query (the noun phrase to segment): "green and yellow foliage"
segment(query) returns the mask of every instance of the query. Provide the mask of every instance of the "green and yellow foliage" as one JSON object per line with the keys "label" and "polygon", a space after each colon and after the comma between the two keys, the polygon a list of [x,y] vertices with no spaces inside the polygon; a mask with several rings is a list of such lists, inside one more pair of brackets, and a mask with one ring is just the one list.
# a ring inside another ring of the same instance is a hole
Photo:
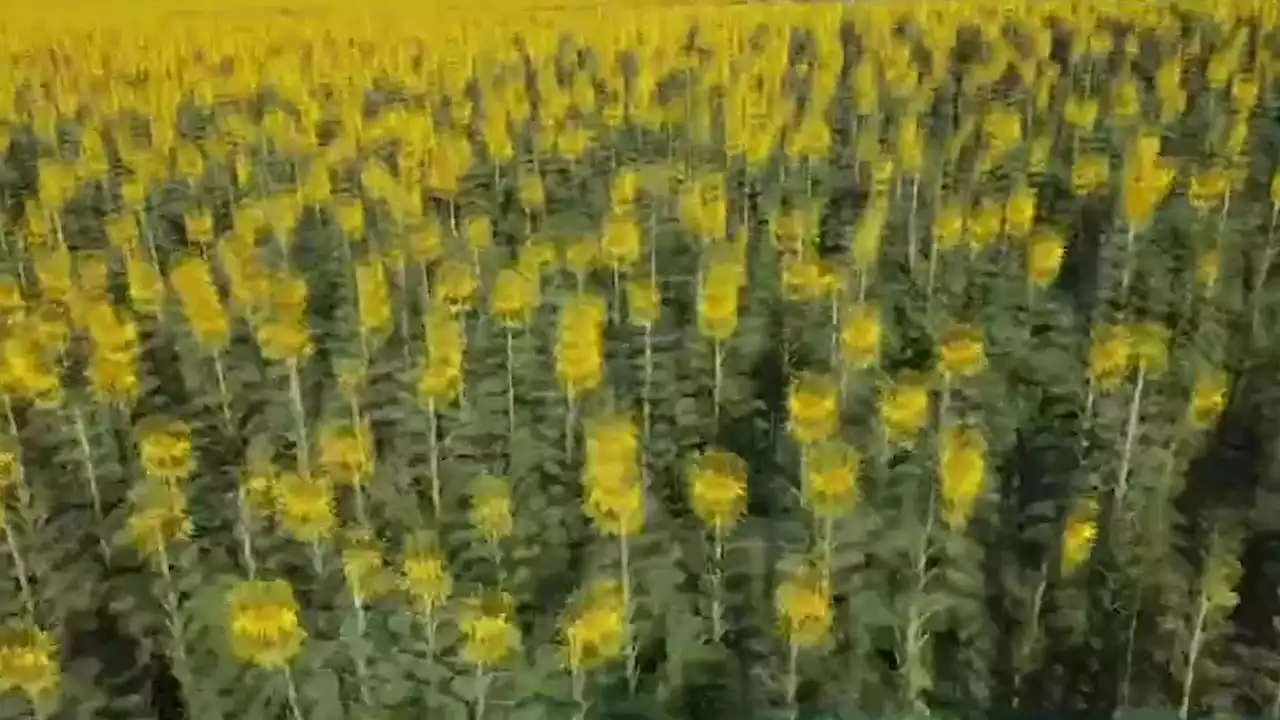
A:
{"label": "green and yellow foliage", "polygon": [[1266,556],[1275,533],[1280,301],[1275,275],[1280,197],[1280,4],[1266,1],[938,0],[839,3],[398,3],[102,2],[52,0],[0,10],[0,573],[0,717],[245,719],[861,717],[1048,708],[1280,714],[1280,600]]}

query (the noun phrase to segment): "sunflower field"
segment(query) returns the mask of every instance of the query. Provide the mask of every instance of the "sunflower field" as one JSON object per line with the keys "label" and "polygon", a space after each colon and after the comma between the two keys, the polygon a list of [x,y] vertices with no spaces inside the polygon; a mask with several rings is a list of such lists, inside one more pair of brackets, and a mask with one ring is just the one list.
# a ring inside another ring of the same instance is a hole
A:
{"label": "sunflower field", "polygon": [[531,720],[923,717],[1086,709],[1119,717],[1280,717],[1280,96],[1280,3],[1258,0],[939,0],[785,3],[368,3],[301,0],[288,4],[50,0],[0,13],[0,574],[0,718],[259,720]]}

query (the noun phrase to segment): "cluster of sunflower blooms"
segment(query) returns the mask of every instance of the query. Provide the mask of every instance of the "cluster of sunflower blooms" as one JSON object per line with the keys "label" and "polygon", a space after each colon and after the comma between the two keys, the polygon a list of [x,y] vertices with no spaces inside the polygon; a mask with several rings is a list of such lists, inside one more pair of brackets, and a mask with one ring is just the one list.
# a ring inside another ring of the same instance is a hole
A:
{"label": "cluster of sunflower blooms", "polygon": [[[212,370],[228,421],[232,399],[225,372],[240,339],[289,375],[297,457],[278,467],[273,441],[252,443],[240,492],[247,578],[226,596],[231,647],[246,662],[287,671],[307,634],[290,584],[256,576],[250,526],[255,516],[317,554],[343,524],[336,493],[351,490],[360,515],[375,468],[373,428],[359,408],[360,371],[337,378],[353,409],[348,421],[308,427],[300,374],[316,352],[311,270],[298,247],[316,225],[337,234],[365,360],[393,334],[422,354],[411,359],[418,403],[430,418],[432,507],[441,514],[439,413],[464,398],[477,316],[493,318],[506,336],[509,432],[516,430],[513,336],[535,327],[540,308],[555,302],[554,369],[566,402],[566,455],[581,462],[582,509],[598,533],[627,545],[646,525],[649,358],[641,426],[622,410],[583,417],[581,459],[573,455],[580,411],[611,389],[605,329],[622,319],[645,330],[646,354],[665,305],[653,215],[666,210],[697,253],[692,299],[698,333],[714,345],[717,413],[725,355],[738,332],[759,232],[768,237],[786,303],[831,309],[832,369],[787,371],[786,424],[799,453],[800,496],[826,554],[801,566],[776,590],[777,611],[792,648],[820,645],[832,632],[831,525],[860,507],[865,454],[918,448],[936,414],[937,515],[948,530],[961,534],[977,512],[989,469],[981,417],[949,417],[949,396],[988,369],[983,327],[954,322],[937,338],[934,368],[896,371],[876,387],[876,441],[857,445],[842,424],[847,379],[891,367],[882,259],[905,250],[908,273],[932,303],[949,268],[997,257],[1037,298],[1059,279],[1071,234],[1044,196],[1058,155],[1073,201],[1109,203],[1130,252],[1155,229],[1159,210],[1185,200],[1205,227],[1222,226],[1249,184],[1254,111],[1275,97],[1276,51],[1254,35],[1275,36],[1276,6],[1249,0],[1203,9],[1190,2],[1119,9],[1112,3],[759,4],[745,7],[563,11],[561,28],[523,16],[523,2],[484,20],[436,17],[434,3],[373,17],[349,8],[302,20],[177,19],[121,9],[99,29],[49,28],[19,13],[0,23],[0,145],[6,166],[33,155],[30,187],[4,186],[4,200],[22,212],[0,220],[0,246],[14,270],[0,278],[0,392],[7,404],[57,408],[83,401],[132,410],[148,391],[140,366],[149,330],[173,326]],[[128,539],[166,577],[173,548],[193,535],[187,496],[198,461],[187,422],[159,417],[138,423]],[[455,583],[437,538],[413,532],[393,573],[365,516],[342,543],[342,571],[355,606],[399,588],[432,634]],[[631,651],[631,585],[625,558],[620,578],[591,583],[563,621],[565,660],[576,676]],[[1090,393],[1133,388],[1135,415],[1144,382],[1168,366],[1169,327],[1118,316],[1095,324],[1087,361]],[[718,573],[726,537],[747,511],[749,465],[743,458],[715,446],[686,463],[689,504],[711,535]],[[491,587],[462,601],[463,659],[482,669],[502,664],[521,644],[512,595]],[[57,685],[55,642],[26,620],[0,637],[0,686],[40,697]],[[487,475],[475,481],[469,521],[495,550],[515,531],[510,481]],[[1171,138],[1191,109],[1189,75],[1198,74],[1222,114],[1186,162]],[[1098,535],[1096,499],[1074,501],[1060,537],[1063,570],[1083,566]],[[1206,362],[1190,391],[1184,422],[1202,431],[1225,410],[1228,375]],[[606,205],[566,231],[552,199],[567,175],[577,195],[607,161]],[[850,225],[836,229],[825,174],[849,153],[865,204]],[[1195,280],[1207,295],[1221,288],[1225,242],[1220,231],[1196,245]],[[0,517],[23,486],[21,453],[0,448]],[[931,110],[948,85],[962,115],[945,131]],[[656,160],[625,146],[628,132],[667,143]],[[1180,22],[1209,22],[1217,32],[1184,39]],[[1280,210],[1280,173],[1269,184],[1273,233]],[[956,69],[962,41],[976,41],[984,50]],[[1144,44],[1159,56],[1149,84],[1142,75]],[[1067,38],[1068,68],[1053,58],[1054,37]],[[799,176],[803,191],[766,192]]]}

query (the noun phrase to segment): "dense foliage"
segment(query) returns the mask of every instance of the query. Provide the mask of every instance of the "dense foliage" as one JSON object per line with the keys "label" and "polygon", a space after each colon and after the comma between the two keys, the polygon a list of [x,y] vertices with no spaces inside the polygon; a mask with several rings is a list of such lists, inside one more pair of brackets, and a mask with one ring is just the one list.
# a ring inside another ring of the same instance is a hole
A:
{"label": "dense foliage", "polygon": [[1053,709],[1280,714],[1280,655],[1275,578],[1280,293],[1274,275],[1280,214],[1280,5],[1262,0],[1171,3],[983,1],[452,9],[438,3],[259,10],[53,0],[0,16],[0,525],[8,583],[0,597],[0,717],[261,719],[858,717]]}

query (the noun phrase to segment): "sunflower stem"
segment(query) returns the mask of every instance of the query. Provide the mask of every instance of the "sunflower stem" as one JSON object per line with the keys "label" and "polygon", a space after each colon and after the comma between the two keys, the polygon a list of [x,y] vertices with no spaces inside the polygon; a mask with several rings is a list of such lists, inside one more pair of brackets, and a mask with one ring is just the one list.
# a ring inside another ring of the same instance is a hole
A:
{"label": "sunflower stem", "polygon": [[440,463],[438,441],[438,416],[434,398],[428,400],[428,430],[429,466],[432,506],[434,517],[437,521],[440,519],[442,511],[441,485],[439,469]]}
{"label": "sunflower stem", "polygon": [[717,338],[713,340],[713,413],[717,428],[719,424],[722,388],[723,362],[723,348],[720,340]]}
{"label": "sunflower stem", "polygon": [[230,395],[227,384],[225,371],[220,352],[214,352],[212,357],[216,380],[219,396],[220,408],[222,412],[224,422],[229,432],[232,428],[232,423],[230,407]]}
{"label": "sunflower stem", "polygon": [[180,603],[164,538],[157,537],[158,556],[157,560],[161,570],[164,587],[163,602],[168,619],[176,670],[188,707],[195,707],[199,705],[192,696],[194,691],[194,675],[185,646],[185,626],[180,611]]}
{"label": "sunflower stem", "polygon": [[474,720],[483,720],[486,712],[487,698],[490,680],[489,674],[484,663],[477,663],[475,671],[475,715]]}
{"label": "sunflower stem", "polygon": [[565,433],[564,442],[566,461],[571,463],[574,455],[575,437],[576,413],[576,401],[573,395],[570,393],[566,395],[566,410],[564,422],[565,423],[564,432]]}
{"label": "sunflower stem", "polygon": [[633,612],[629,538],[627,532],[620,532],[619,540],[621,584],[624,618],[624,651],[629,692],[634,694],[636,690],[638,681],[636,662],[636,656],[632,625]]}
{"label": "sunflower stem", "polygon": [[511,328],[507,327],[505,331],[506,370],[507,390],[507,408],[508,444],[513,443],[516,422],[515,407],[514,364],[513,335]]}
{"label": "sunflower stem", "polygon": [[1185,720],[1188,716],[1195,676],[1196,667],[1203,640],[1203,631],[1209,608],[1207,595],[1202,587],[1198,600],[1182,684],[1181,697],[1178,713],[1179,720]]}
{"label": "sunflower stem", "polygon": [[237,492],[237,510],[238,518],[237,529],[240,541],[241,559],[248,577],[251,581],[256,578],[256,561],[254,555],[252,536],[250,525],[250,513],[244,490],[240,488]]}
{"label": "sunflower stem", "polygon": [[789,718],[795,720],[799,717],[799,708],[797,702],[797,697],[799,680],[798,675],[798,658],[799,646],[794,640],[789,643],[788,654],[786,684],[785,689],[786,695],[785,699]]}
{"label": "sunflower stem", "polygon": [[355,614],[357,647],[352,651],[352,658],[355,669],[361,705],[367,709],[373,704],[369,688],[368,675],[367,654],[363,644],[367,628],[367,618],[364,606],[364,598],[360,590],[358,578],[354,578],[350,583],[350,592]]}
{"label": "sunflower stem", "polygon": [[23,606],[30,618],[35,618],[35,605],[31,589],[30,572],[20,548],[16,535],[10,522],[6,518],[2,524],[6,545],[13,560]]}
{"label": "sunflower stem", "polygon": [[642,426],[643,439],[647,448],[651,433],[651,399],[653,379],[653,354],[652,329],[650,325],[646,325],[644,329],[644,359],[642,405]]}
{"label": "sunflower stem", "polygon": [[1115,490],[1115,501],[1118,506],[1122,503],[1127,489],[1127,484],[1131,466],[1133,451],[1139,429],[1139,424],[1141,405],[1141,399],[1146,375],[1145,368],[1140,368],[1137,377],[1129,405],[1128,417],[1123,446],[1120,469],[1117,478],[1117,484]]}
{"label": "sunflower stem", "polygon": [[303,716],[297,686],[291,668],[286,664],[283,669],[283,675],[285,680],[287,695],[287,702],[292,720],[303,720]]}
{"label": "sunflower stem", "polygon": [[575,720],[586,720],[588,708],[589,706],[585,696],[585,676],[581,669],[574,666],[571,670],[572,694],[577,707],[575,711]]}
{"label": "sunflower stem", "polygon": [[92,448],[89,439],[86,425],[81,411],[78,407],[72,410],[77,440],[81,454],[86,480],[89,490],[95,519],[100,527],[97,540],[105,562],[110,563],[110,548],[101,533],[102,527],[105,523],[105,519]]}
{"label": "sunflower stem", "polygon": [[302,396],[300,375],[297,360],[291,357],[288,361],[289,383],[289,391],[291,403],[291,411],[296,436],[296,450],[295,454],[297,470],[302,477],[310,478],[310,449],[305,416],[305,410]]}
{"label": "sunflower stem", "polygon": [[712,638],[713,642],[719,642],[723,633],[723,563],[724,552],[723,526],[718,518],[713,525],[713,565],[711,574],[712,582]]}

